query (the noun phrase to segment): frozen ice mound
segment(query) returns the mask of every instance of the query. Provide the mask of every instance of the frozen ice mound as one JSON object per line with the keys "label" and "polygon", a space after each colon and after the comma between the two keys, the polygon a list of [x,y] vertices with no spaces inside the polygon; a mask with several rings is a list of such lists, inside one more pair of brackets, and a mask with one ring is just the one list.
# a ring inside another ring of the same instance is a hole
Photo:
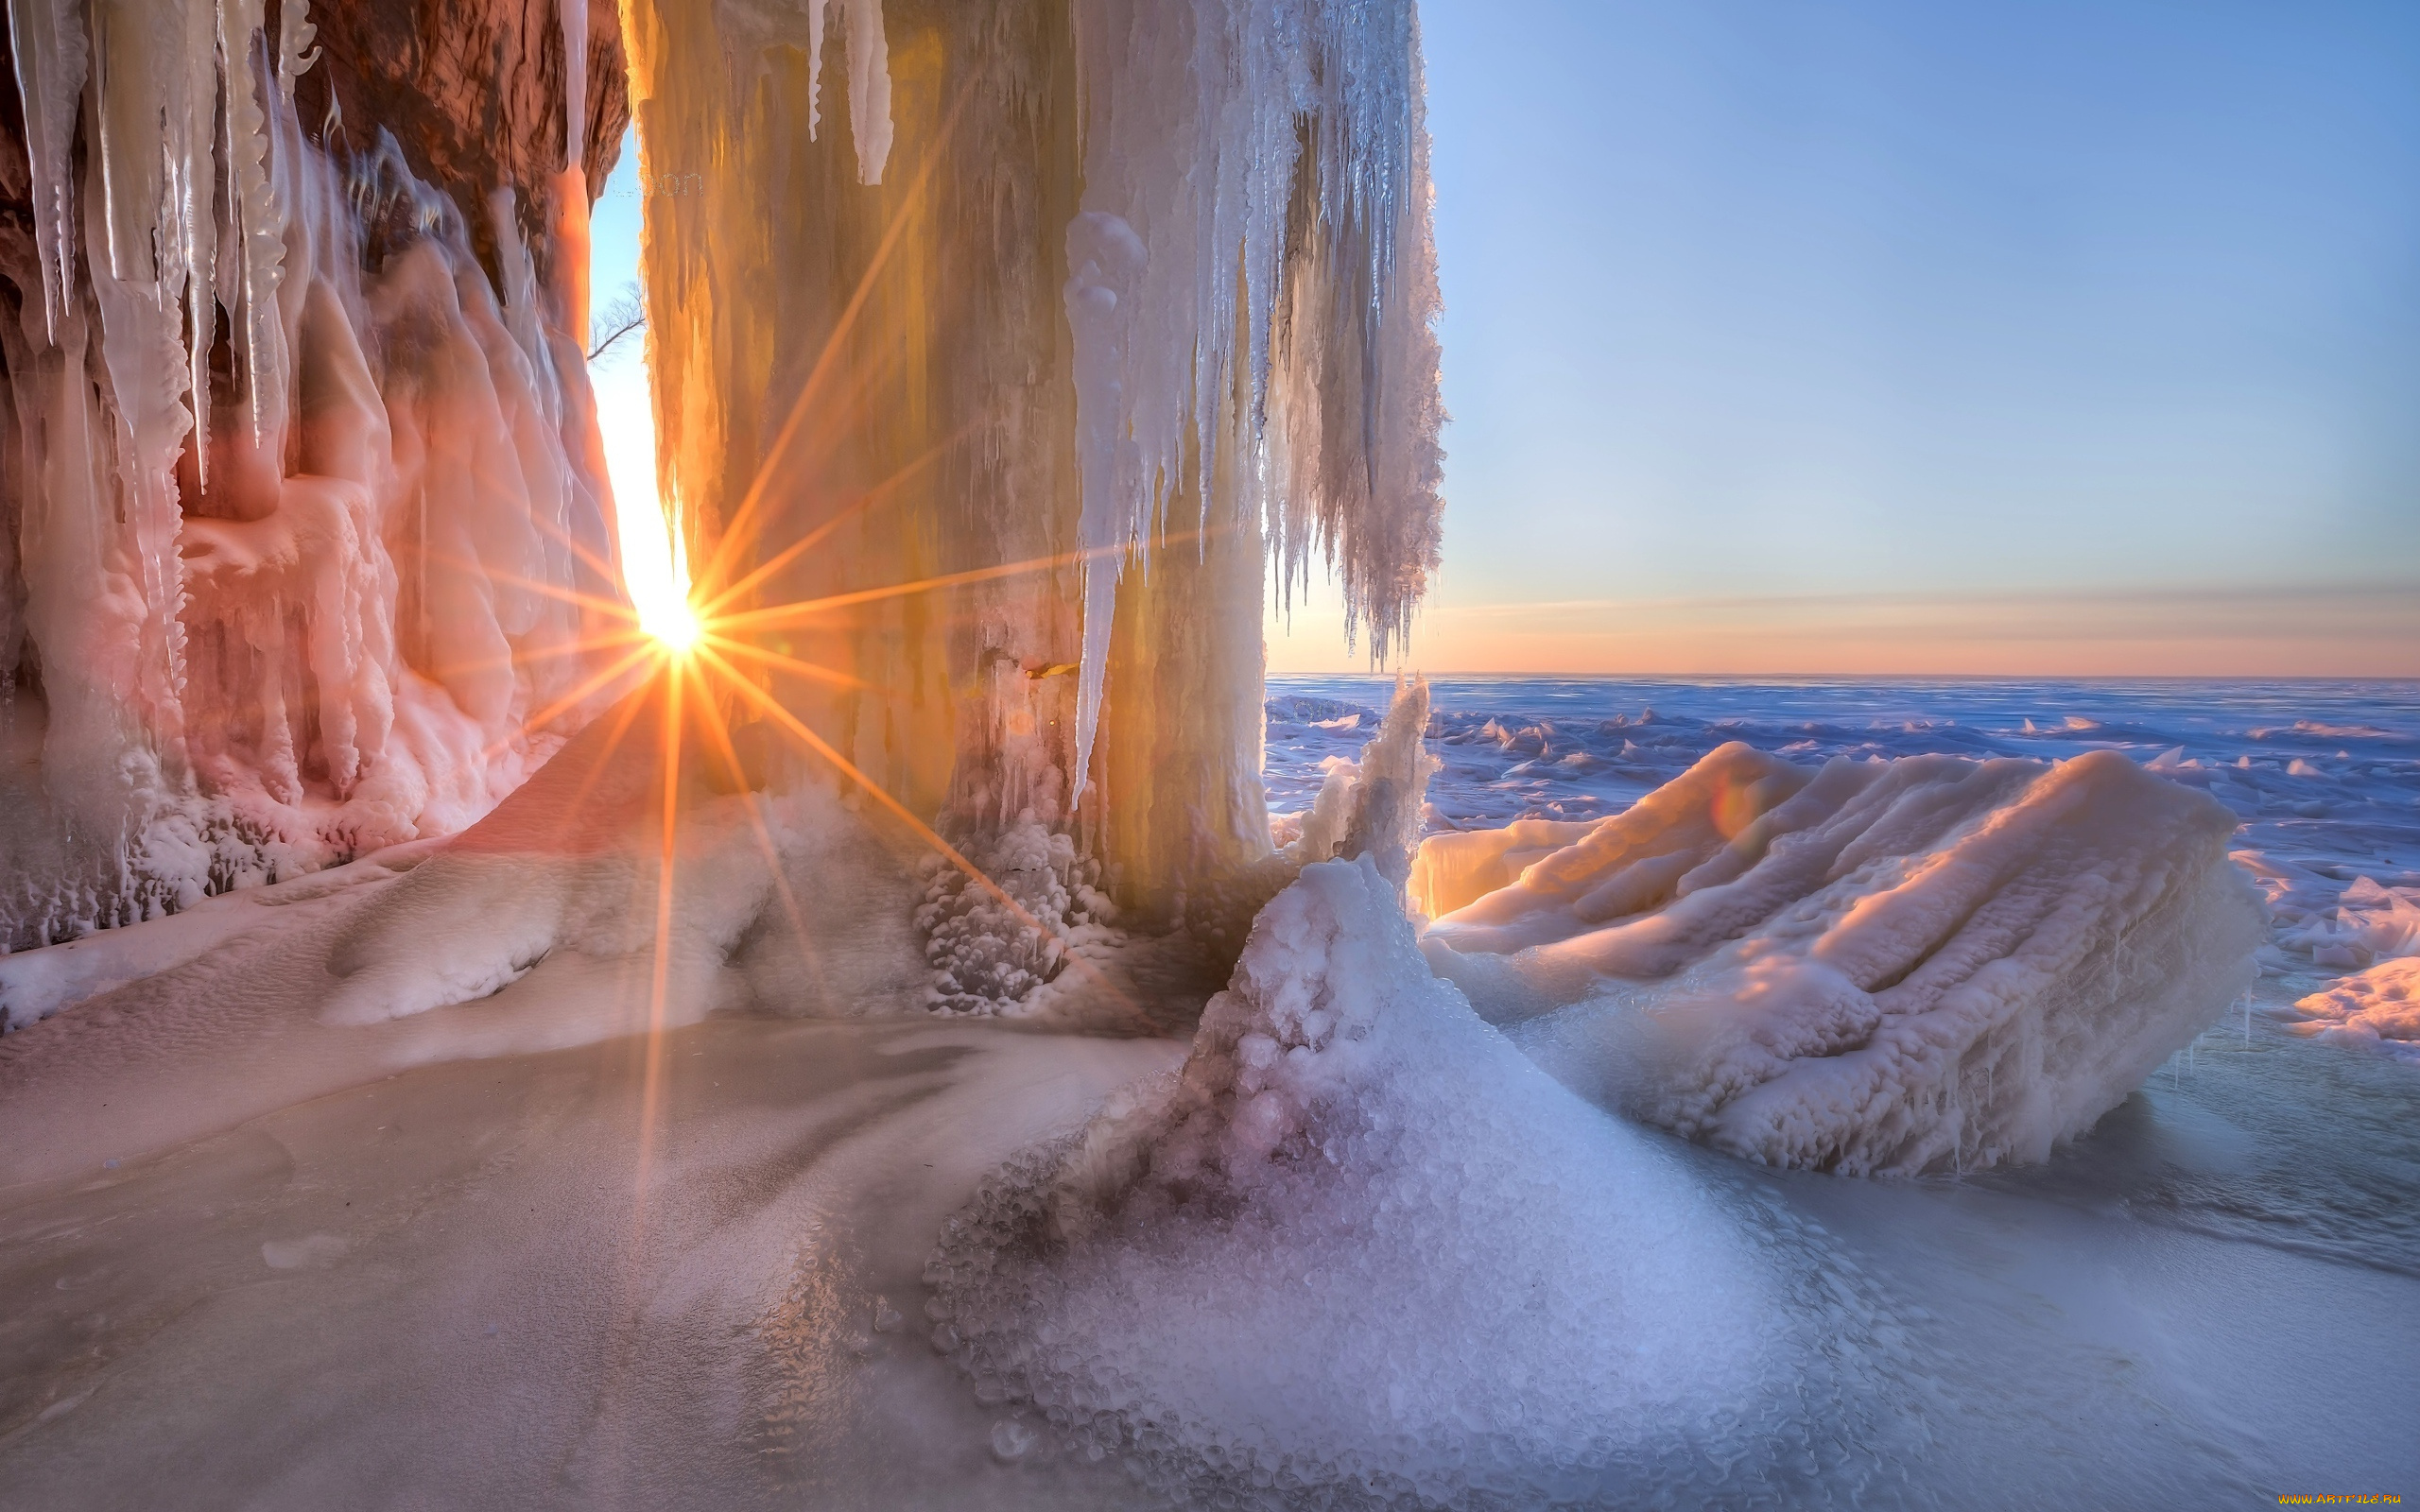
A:
{"label": "frozen ice mound", "polygon": [[1743,1223],[1685,1150],[1603,1116],[1546,1076],[1426,968],[1394,885],[1371,857],[1312,864],[1259,915],[1229,988],[1210,1002],[1184,1067],[1123,1091],[1086,1127],[999,1171],[948,1228],[926,1270],[935,1344],[972,1375],[980,1400],[1008,1407],[1011,1449],[1125,1461],[1164,1495],[1221,1504],[1517,1505],[1644,1494],[1679,1504],[1782,1492],[1841,1464],[1840,1442],[1891,1443],[1887,1428],[1848,1439],[1808,1433],[1805,1414],[1843,1378],[1789,1320],[1827,1314],[1834,1361],[1862,1360],[1885,1326],[1870,1303],[1826,1313],[1793,1292],[1822,1284],[1852,1298],[1859,1283],[1835,1263],[1822,1283],[1787,1274],[1792,1221],[1763,1211]]}
{"label": "frozen ice mound", "polygon": [[[1430,960],[1548,1071],[1590,1098],[1754,1161],[1858,1174],[1912,1173],[2037,1160],[2093,1124],[2216,1017],[2247,982],[2265,928],[2256,895],[2224,850],[2236,819],[2221,804],[2101,751],[2057,764],[1935,756],[1831,763],[1814,772],[1733,742],[1620,815],[1526,866],[1512,882],[1439,917],[1423,940]],[[1424,844],[1421,874],[1435,880],[1470,871],[1462,849],[1518,856],[1533,840],[1509,833]]]}
{"label": "frozen ice mound", "polygon": [[2420,954],[2385,958],[2294,1003],[2295,1009],[2308,1017],[2287,1027],[2293,1033],[2377,1049],[2415,1064],[2420,1064]]}

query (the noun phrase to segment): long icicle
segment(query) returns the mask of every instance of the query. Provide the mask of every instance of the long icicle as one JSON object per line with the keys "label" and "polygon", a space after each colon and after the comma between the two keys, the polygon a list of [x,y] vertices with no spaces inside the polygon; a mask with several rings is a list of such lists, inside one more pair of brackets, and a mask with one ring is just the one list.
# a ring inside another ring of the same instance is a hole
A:
{"label": "long icicle", "polygon": [[60,325],[74,299],[75,233],[70,156],[90,54],[77,0],[9,0],[10,38],[27,140],[37,252],[43,276],[47,337],[54,346],[60,343]]}

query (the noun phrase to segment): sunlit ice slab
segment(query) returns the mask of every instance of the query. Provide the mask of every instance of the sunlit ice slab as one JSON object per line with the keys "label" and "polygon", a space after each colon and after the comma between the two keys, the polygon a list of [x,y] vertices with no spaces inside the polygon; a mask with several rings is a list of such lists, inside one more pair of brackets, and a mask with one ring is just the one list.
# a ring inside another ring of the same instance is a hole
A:
{"label": "sunlit ice slab", "polygon": [[2253,976],[2252,954],[2265,934],[2256,897],[2225,853],[2235,816],[2221,805],[2103,750],[2058,764],[1927,756],[1801,766],[1736,743],[1720,747],[1623,814],[1590,825],[1541,824],[1433,837],[1424,845],[1414,890],[1437,919],[1423,942],[1432,962],[1546,1067],[1591,1098],[1761,1163],[1900,1175],[2036,1161],[2086,1129],[2223,1012]]}

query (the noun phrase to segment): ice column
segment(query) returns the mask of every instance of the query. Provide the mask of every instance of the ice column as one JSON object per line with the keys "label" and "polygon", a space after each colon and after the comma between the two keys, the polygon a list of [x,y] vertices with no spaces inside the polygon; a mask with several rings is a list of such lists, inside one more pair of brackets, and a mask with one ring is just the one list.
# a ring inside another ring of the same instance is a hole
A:
{"label": "ice column", "polygon": [[[1409,0],[1016,0],[973,8],[932,0],[816,0],[799,9],[634,0],[629,38],[647,173],[701,187],[649,199],[646,251],[664,488],[683,500],[705,592],[745,582],[728,608],[759,608],[766,649],[862,679],[860,690],[771,670],[768,685],[865,774],[975,846],[1034,827],[1069,835],[1124,906],[1230,929],[1234,888],[1270,851],[1259,787],[1262,588],[1271,552],[1292,583],[1320,552],[1338,564],[1357,626],[1380,650],[1393,645],[1436,558],[1439,515],[1436,302],[1415,13]],[[781,618],[779,605],[944,576],[959,585],[823,615]],[[846,34],[847,88],[821,77],[834,24]],[[826,127],[846,109],[854,150]]]}

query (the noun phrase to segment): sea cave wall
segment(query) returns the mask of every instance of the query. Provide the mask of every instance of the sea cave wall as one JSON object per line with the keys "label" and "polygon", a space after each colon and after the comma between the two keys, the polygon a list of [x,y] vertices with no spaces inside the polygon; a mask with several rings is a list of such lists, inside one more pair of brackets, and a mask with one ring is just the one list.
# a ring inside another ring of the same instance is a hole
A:
{"label": "sea cave wall", "polygon": [[308,870],[386,844],[460,829],[520,782],[585,709],[579,691],[601,609],[614,596],[613,510],[584,374],[585,201],[610,170],[629,114],[617,11],[573,0],[424,0],[312,8],[292,0],[24,0],[9,11],[9,88],[0,88],[0,945],[18,949],[178,909],[207,892]]}
{"label": "sea cave wall", "polygon": [[[587,206],[636,122],[661,501],[686,544],[728,719],[752,717],[738,686],[813,733],[843,786],[868,785],[938,830],[1020,895],[1234,946],[1278,880],[1260,782],[1264,601],[1330,571],[1369,649],[1392,652],[1436,562],[1441,507],[1435,279],[1415,8],[1329,0],[392,0],[312,11],[300,0],[26,0],[9,12],[13,92],[0,107],[0,944],[50,942],[474,823],[623,687],[599,674],[629,632],[611,494],[585,371]],[[985,887],[946,872],[929,899],[957,934],[991,938]],[[1075,916],[1003,922],[1047,936]]]}

